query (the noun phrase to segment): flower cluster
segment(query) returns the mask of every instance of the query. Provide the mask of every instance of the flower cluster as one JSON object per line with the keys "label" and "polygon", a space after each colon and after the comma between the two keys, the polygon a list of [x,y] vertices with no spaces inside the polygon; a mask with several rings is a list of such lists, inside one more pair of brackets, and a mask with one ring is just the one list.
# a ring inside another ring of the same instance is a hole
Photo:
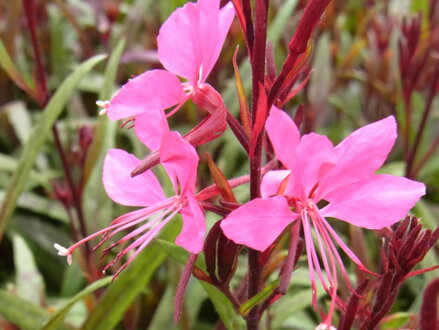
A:
{"label": "flower cluster", "polygon": [[[117,254],[116,258],[107,265],[104,270],[110,267],[125,254],[132,252],[127,261],[118,271],[115,276],[129,264],[176,214],[180,213],[183,218],[183,227],[175,242],[190,252],[196,254],[202,250],[205,231],[204,214],[195,197],[198,156],[193,146],[207,142],[219,136],[226,128],[225,116],[226,110],[219,94],[205,82],[219,55],[228,30],[234,17],[233,5],[229,4],[220,9],[219,1],[201,0],[197,3],[189,3],[175,11],[161,27],[157,42],[159,58],[166,70],[153,70],[145,72],[131,80],[108,102],[99,102],[110,119],[117,120],[125,118],[134,121],[134,130],[138,139],[157,155],[158,162],[162,164],[173,184],[175,195],[166,197],[157,178],[150,169],[132,178],[131,174],[142,162],[134,156],[120,149],[110,150],[104,160],[103,179],[105,190],[112,200],[122,205],[143,207],[116,218],[108,227],[85,238],[68,248],[55,245],[61,255],[67,256],[68,262],[71,263],[73,251],[82,244],[98,236],[102,236],[99,246],[119,232],[126,230],[128,234],[106,248],[105,252],[122,243],[132,240],[134,241]],[[170,131],[166,118],[176,112],[190,98],[200,107],[209,112],[208,118],[183,137],[177,132]],[[181,83],[178,76],[185,78],[185,82]],[[165,112],[169,107],[174,107],[169,113]]]}
{"label": "flower cluster", "polygon": [[[132,261],[176,214],[182,214],[183,227],[175,242],[194,255],[200,253],[203,249],[206,226],[202,201],[220,192],[221,186],[212,193],[196,194],[198,156],[194,147],[213,140],[223,133],[231,116],[227,110],[220,95],[206,80],[218,57],[235,13],[234,6],[230,2],[220,9],[220,0],[199,0],[176,10],[163,25],[158,36],[158,56],[165,69],[148,71],[131,80],[108,102],[102,103],[109,118],[113,120],[126,119],[133,121],[135,134],[152,152],[143,162],[124,150],[114,149],[109,151],[104,161],[103,182],[109,197],[117,203],[141,208],[116,218],[108,227],[85,238],[68,248],[55,246],[71,263],[72,253],[77,247],[96,237],[102,236],[98,247],[118,233],[125,231],[126,235],[106,248],[105,252],[123,243],[129,242],[104,269],[108,268],[125,255],[129,256],[116,275]],[[385,161],[395,142],[397,129],[395,118],[391,116],[359,129],[351,134],[335,147],[327,137],[313,133],[301,136],[295,123],[284,111],[272,105],[280,105],[275,92],[265,94],[264,85],[258,84],[257,115],[244,136],[248,141],[250,158],[254,160],[265,133],[278,161],[273,169],[263,175],[260,187],[260,197],[238,206],[217,208],[225,215],[219,226],[227,239],[260,252],[268,251],[288,226],[295,226],[294,232],[304,238],[314,305],[316,307],[316,275],[331,298],[330,310],[320,328],[330,328],[333,312],[340,300],[337,294],[339,269],[348,286],[349,280],[338,247],[362,270],[369,272],[359,259],[332,227],[330,218],[338,219],[362,228],[379,229],[392,225],[403,218],[425,192],[424,184],[404,178],[376,173]],[[188,99],[208,113],[206,118],[183,136],[170,130],[167,119],[183,106]],[[166,197],[160,183],[150,168],[157,163],[163,165],[173,185],[175,195]],[[290,74],[285,74],[271,86],[293,86]],[[249,177],[239,180],[239,184],[250,181]],[[305,42],[296,38],[292,44]],[[240,21],[246,19],[240,11]],[[233,253],[239,253],[239,249],[233,247]]]}
{"label": "flower cluster", "polygon": [[[316,307],[315,271],[324,288],[332,298],[331,310],[325,322],[330,324],[337,297],[337,267],[339,267],[347,283],[349,282],[345,268],[334,242],[362,269],[367,271],[359,259],[342,240],[328,222],[327,217],[340,219],[353,225],[369,229],[379,229],[392,225],[403,218],[425,192],[424,184],[400,177],[375,173],[383,164],[393,146],[396,136],[396,122],[392,116],[359,129],[351,134],[335,147],[327,137],[312,133],[300,137],[299,131],[295,124],[283,111],[273,108],[266,122],[266,130],[275,151],[276,156],[285,169],[268,172],[263,179],[261,189],[262,197],[252,200],[229,214],[221,224],[224,234],[234,241],[260,251],[266,250],[290,224],[299,221],[303,229],[313,295],[313,303]],[[327,205],[321,208],[318,206],[322,201]],[[320,258],[326,274],[323,274]]]}

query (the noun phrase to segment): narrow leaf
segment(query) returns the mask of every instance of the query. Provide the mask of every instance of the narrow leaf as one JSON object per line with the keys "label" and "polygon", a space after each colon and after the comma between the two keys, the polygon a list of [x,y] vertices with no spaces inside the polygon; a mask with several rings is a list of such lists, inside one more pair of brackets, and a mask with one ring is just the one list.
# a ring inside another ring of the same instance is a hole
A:
{"label": "narrow leaf", "polygon": [[267,97],[264,86],[259,82],[259,94],[257,104],[257,109],[255,122],[254,126],[252,130],[250,142],[250,155],[253,155],[257,143],[262,130],[265,124],[268,112],[267,105]]}
{"label": "narrow leaf", "polygon": [[15,66],[6,49],[1,39],[0,40],[0,65],[9,77],[17,86],[23,90],[34,99],[37,100],[38,98],[37,94],[36,89],[27,82],[25,80],[19,71]]}
{"label": "narrow leaf", "polygon": [[272,23],[268,31],[268,38],[272,43],[274,48],[275,48],[286,28],[288,23],[292,20],[291,16],[299,0],[288,0],[283,2],[281,7],[278,9],[277,14]]}
{"label": "narrow leaf", "polygon": [[27,300],[35,304],[39,304],[42,299],[44,292],[44,284],[43,279],[37,268],[32,252],[25,240],[20,236],[16,234],[13,237],[14,261],[16,273],[17,294],[22,298]]}
{"label": "narrow leaf", "polygon": [[[158,267],[164,262],[166,255],[159,244],[153,242],[142,251],[135,259],[126,270],[123,271],[108,289],[80,329],[87,330],[102,330],[113,329],[123,317],[125,312],[142,291],[145,289]],[[168,224],[161,237],[167,240],[173,240],[179,231],[179,227],[176,222]]]}
{"label": "narrow leaf", "polygon": [[[107,116],[100,116],[98,122],[96,132],[94,138],[87,155],[84,169],[83,184],[87,183],[93,170],[97,164],[102,164],[98,160],[103,157],[103,151],[111,147],[104,144],[107,141],[108,133],[115,124],[109,120]],[[106,100],[110,98],[113,90],[117,72],[119,66],[120,58],[123,52],[125,45],[125,39],[121,39],[111,54],[107,63],[104,76],[104,82],[99,96],[99,100]]]}
{"label": "narrow leaf", "polygon": [[[217,312],[227,329],[245,329],[245,324],[243,319],[236,311],[232,303],[223,293],[213,286],[206,282],[199,280],[199,282],[205,290],[216,309]],[[166,253],[180,263],[184,265],[188,257],[187,251],[173,243],[160,240],[157,241]],[[198,258],[197,267],[202,267],[200,262],[202,258]]]}
{"label": "narrow leaf", "polygon": [[157,239],[156,242],[165,253],[172,258],[178,262],[183,265],[185,264],[189,254],[185,249],[171,242],[166,241],[161,239]]}
{"label": "narrow leaf", "polygon": [[251,124],[250,113],[247,99],[245,91],[239,70],[236,60],[237,55],[238,51],[238,47],[236,47],[233,57],[232,61],[234,70],[236,87],[237,89],[238,97],[240,108],[240,115],[242,124],[245,132],[250,139],[251,131]]}
{"label": "narrow leaf", "polygon": [[236,330],[246,329],[245,323],[243,318],[236,312],[232,303],[223,293],[213,286],[205,282],[201,281],[199,282],[203,287],[208,295],[222,321],[227,329]]}
{"label": "narrow leaf", "polygon": [[60,309],[43,325],[42,330],[48,330],[57,329],[62,322],[64,318],[69,311],[76,303],[82,299],[87,295],[98,289],[111,283],[111,277],[105,277],[91,284],[73,297]]}
{"label": "narrow leaf", "polygon": [[[4,290],[0,290],[0,315],[5,319],[13,323],[23,330],[28,330],[40,329],[42,325],[50,316],[49,312],[41,307],[31,303],[12,294]],[[66,327],[61,325],[60,329],[69,329]]]}
{"label": "narrow leaf", "polygon": [[243,30],[244,34],[246,33],[246,22],[241,1],[236,0],[232,0],[233,3],[235,8],[236,14],[240,22],[240,24]]}
{"label": "narrow leaf", "polygon": [[237,203],[237,201],[227,179],[220,169],[217,167],[209,153],[206,152],[205,154],[212,177],[222,196],[227,202]]}
{"label": "narrow leaf", "polygon": [[239,309],[240,313],[245,316],[246,315],[250,312],[252,308],[261,303],[273,293],[279,285],[280,280],[279,278],[267,286],[259,293],[251,298],[247,301],[242,304]]}
{"label": "narrow leaf", "polygon": [[49,135],[51,128],[60,114],[73,93],[77,85],[80,81],[94,66],[106,57],[103,55],[98,55],[86,61],[77,67],[61,85],[56,92],[44,110],[38,121],[34,127],[29,137],[29,141],[25,146],[22,152],[20,160],[7,189],[6,196],[0,209],[0,241],[2,237],[10,217],[15,209],[17,200],[19,196],[24,189],[28,177],[37,156]]}

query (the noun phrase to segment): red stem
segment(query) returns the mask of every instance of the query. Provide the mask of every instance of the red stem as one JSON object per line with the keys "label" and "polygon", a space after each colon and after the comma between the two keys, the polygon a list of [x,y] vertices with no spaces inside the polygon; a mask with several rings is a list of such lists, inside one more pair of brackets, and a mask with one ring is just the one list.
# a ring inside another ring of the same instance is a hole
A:
{"label": "red stem", "polygon": [[418,173],[421,169],[427,162],[435,153],[438,148],[439,150],[439,135],[438,135],[430,146],[430,147],[424,156],[418,164],[413,170],[413,177],[416,177]]}
{"label": "red stem", "polygon": [[433,73],[432,81],[431,81],[426,103],[421,121],[417,130],[415,141],[407,160],[406,176],[409,178],[414,178],[413,167],[414,161],[416,157],[416,154],[419,148],[428,119],[430,115],[435,94],[436,94],[436,86],[439,80],[439,62],[438,62]]}
{"label": "red stem", "polygon": [[252,56],[252,50],[254,38],[253,22],[252,17],[252,11],[251,7],[250,0],[242,0],[243,12],[244,12],[246,27],[246,36],[247,44],[249,48],[249,54],[251,58]]}
{"label": "red stem", "polygon": [[308,42],[316,25],[317,25],[323,13],[329,4],[331,0],[310,0],[307,4],[294,35],[289,44],[289,53],[281,72],[271,88],[268,99],[268,106],[270,107],[276,100],[281,91],[287,77],[300,55],[306,51]]}
{"label": "red stem", "polygon": [[[255,36],[252,48],[252,54],[251,58],[252,68],[252,110],[251,115],[253,123],[253,128],[257,117],[257,111],[262,111],[258,108],[259,86],[264,85],[265,75],[266,42],[267,32],[268,0],[255,0]],[[255,142],[256,146],[250,146],[250,150],[254,148],[254,153],[250,155],[250,199],[260,198],[261,173],[262,159],[262,142],[263,134],[260,134],[258,138]],[[262,268],[259,262],[259,252],[249,248],[248,255],[248,284],[247,295],[249,299],[259,293],[260,287]],[[253,330],[259,328],[259,306],[255,306],[248,315],[247,320],[247,328]]]}
{"label": "red stem", "polygon": [[[50,101],[50,95],[47,86],[46,72],[43,63],[40,44],[37,35],[37,27],[35,1],[33,0],[23,0],[23,5],[28,26],[28,30],[30,35],[35,58],[38,89],[37,90],[37,94],[40,98],[36,101],[42,109]],[[75,186],[68,162],[66,157],[66,153],[62,145],[58,129],[55,124],[52,129],[56,149],[60,157],[62,165],[73,200],[82,236],[87,237],[86,225],[82,210],[81,199]],[[87,263],[89,270],[93,270],[90,260],[91,249],[87,242],[85,245]]]}
{"label": "red stem", "polygon": [[424,292],[423,301],[420,314],[420,330],[433,330],[438,328],[437,303],[439,295],[439,279],[435,279],[428,285]]}
{"label": "red stem", "polygon": [[23,0],[23,5],[26,18],[28,26],[28,28],[35,57],[36,66],[37,86],[38,84],[37,92],[38,98],[40,99],[36,100],[41,107],[45,106],[49,100],[50,96],[48,91],[47,84],[46,76],[41,54],[41,49],[40,44],[38,40],[37,33],[36,15],[35,0]]}

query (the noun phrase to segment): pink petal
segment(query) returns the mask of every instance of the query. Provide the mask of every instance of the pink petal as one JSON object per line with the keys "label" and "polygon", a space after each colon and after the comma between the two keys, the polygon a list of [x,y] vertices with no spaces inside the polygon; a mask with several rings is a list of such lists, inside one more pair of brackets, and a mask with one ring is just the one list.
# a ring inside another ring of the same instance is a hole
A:
{"label": "pink petal", "polygon": [[122,88],[113,98],[107,108],[108,117],[112,120],[117,120],[137,115],[142,113],[160,111],[182,102],[186,97],[179,79],[174,75],[164,70],[150,70],[128,81]]}
{"label": "pink petal", "polygon": [[183,217],[183,227],[180,233],[176,239],[175,243],[183,247],[188,251],[192,253],[198,254],[203,248],[205,229],[205,218],[203,212],[195,199],[192,195],[187,195],[188,205],[181,210],[181,213]]}
{"label": "pink petal", "polygon": [[[231,4],[226,5],[220,12],[219,7],[219,0],[201,0],[197,3],[188,3],[184,6],[176,10],[166,21],[162,26],[158,38],[158,53],[160,60],[166,69],[180,76],[186,78],[194,85],[199,81],[204,82],[210,72],[218,57],[222,47],[226,35],[234,16],[234,10]],[[202,72],[199,78],[200,68]]]}
{"label": "pink petal", "polygon": [[140,161],[134,156],[120,149],[110,149],[105,159],[103,169],[103,181],[105,189],[109,197],[114,201],[120,204],[130,206],[148,206],[153,205],[164,200],[165,198],[159,182],[151,171],[147,171],[135,177],[130,176],[131,171],[139,165]]}
{"label": "pink petal", "polygon": [[198,4],[194,3],[187,3],[181,8],[176,9],[164,23],[160,29],[157,40],[158,44],[158,54],[160,61],[167,70],[188,80],[193,84],[197,83],[199,70],[201,63],[201,56],[200,49],[201,45],[198,44],[197,32],[199,28],[199,11]]}
{"label": "pink petal", "polygon": [[159,149],[162,140],[163,134],[169,131],[169,128],[166,117],[162,109],[158,111],[150,112],[136,116],[135,121],[134,129],[136,134],[140,141],[146,145],[150,150],[155,151]]}
{"label": "pink petal", "polygon": [[292,169],[293,174],[297,175],[295,192],[303,199],[306,199],[319,182],[321,178],[325,176],[335,165],[336,160],[333,146],[331,141],[325,136],[320,135],[313,133],[311,133],[303,136],[297,150],[296,168]]}
{"label": "pink petal", "polygon": [[330,204],[321,210],[321,215],[325,217],[332,217],[346,221],[354,225],[370,229],[380,229],[393,224],[403,218],[407,213],[425,193],[425,184],[404,178],[388,175],[375,175],[352,186],[348,189],[334,193]]}
{"label": "pink petal", "polygon": [[330,199],[333,192],[346,186],[354,182],[362,180],[372,175],[382,166],[394,144],[397,135],[395,118],[392,115],[384,119],[363,127],[355,131],[343,140],[340,144],[335,147],[335,151],[337,156],[337,166],[332,169],[322,189],[322,197]]}
{"label": "pink petal", "polygon": [[177,179],[181,188],[180,195],[184,195],[186,193],[193,194],[195,187],[197,168],[199,159],[194,147],[181,137],[179,133],[171,131],[164,134],[160,150],[160,161],[165,168],[174,186],[175,192],[178,193],[178,188]]}
{"label": "pink petal", "polygon": [[286,170],[274,170],[267,172],[262,179],[261,188],[261,194],[262,198],[266,198],[274,196],[277,194],[280,188],[282,183],[291,172],[292,171]]}
{"label": "pink petal", "polygon": [[233,211],[221,222],[221,227],[225,235],[236,243],[245,245],[255,250],[264,251],[276,240],[285,228],[297,218],[297,214],[293,213],[290,209],[286,200],[283,196],[265,199],[254,199]]}
{"label": "pink petal", "polygon": [[295,152],[300,140],[300,134],[296,125],[287,114],[283,111],[273,107],[267,120],[265,126],[267,132],[275,151],[276,156],[283,164],[287,168],[292,168],[296,157]]}
{"label": "pink petal", "polygon": [[232,3],[230,2],[224,6],[220,11],[219,8],[219,0],[199,0],[198,3],[200,7],[200,18],[199,43],[204,46],[200,48],[202,55],[201,60],[202,70],[200,80],[202,83],[206,80],[218,58],[224,43],[227,34],[234,17],[235,11]]}

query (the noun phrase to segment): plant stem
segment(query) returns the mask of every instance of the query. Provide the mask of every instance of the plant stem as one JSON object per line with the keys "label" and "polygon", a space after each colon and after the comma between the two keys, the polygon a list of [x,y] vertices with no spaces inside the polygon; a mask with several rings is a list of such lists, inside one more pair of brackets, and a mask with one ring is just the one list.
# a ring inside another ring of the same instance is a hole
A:
{"label": "plant stem", "polygon": [[[267,30],[268,0],[255,0],[255,26],[251,57],[252,71],[252,110],[251,114],[253,125],[257,117],[257,112],[265,109],[258,109],[259,88],[260,85],[264,86],[265,74],[266,44]],[[262,159],[262,144],[263,132],[257,139],[254,148],[254,152],[250,157],[250,199],[260,198],[261,173]],[[262,268],[259,262],[259,252],[250,248],[248,251],[248,289],[247,293],[248,299],[259,293],[260,287]],[[247,328],[253,330],[259,328],[259,312],[260,306],[255,306],[250,312],[247,318]]]}
{"label": "plant stem", "polygon": [[36,69],[36,73],[37,95],[38,99],[37,101],[42,108],[49,102],[50,96],[48,91],[45,71],[41,55],[41,49],[39,41],[38,42],[36,23],[36,15],[35,0],[23,0],[23,5],[28,26],[28,30],[30,35],[32,47],[34,52],[35,57]]}
{"label": "plant stem", "polygon": [[414,144],[408,156],[407,162],[406,173],[406,177],[413,179],[415,174],[413,170],[413,166],[416,156],[418,150],[423,136],[428,119],[430,115],[435,94],[436,94],[436,86],[438,82],[439,78],[439,62],[438,62],[433,73],[432,79],[428,93],[426,102],[421,121],[418,127],[415,139]]}
{"label": "plant stem", "polygon": [[[37,35],[36,13],[35,0],[23,0],[23,5],[27,22],[36,64],[37,92],[38,98],[36,101],[40,107],[44,108],[50,100],[50,94],[47,85],[46,73],[43,62],[41,52],[41,47]],[[59,132],[55,123],[55,125],[51,128],[55,143],[55,147],[60,157],[63,169],[72,197],[82,237],[87,237],[86,223],[83,214],[81,198],[78,190],[76,189],[72,174],[67,160],[66,153],[62,145]],[[94,268],[90,262],[91,249],[87,241],[84,245],[86,262],[89,270],[92,271]]]}

